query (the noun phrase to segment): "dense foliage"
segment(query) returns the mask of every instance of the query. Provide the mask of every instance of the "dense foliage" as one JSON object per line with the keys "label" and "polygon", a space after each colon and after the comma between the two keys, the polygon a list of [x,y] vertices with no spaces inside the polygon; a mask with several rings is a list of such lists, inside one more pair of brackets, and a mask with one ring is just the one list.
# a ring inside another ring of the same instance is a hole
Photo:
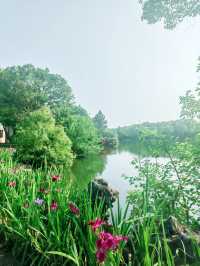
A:
{"label": "dense foliage", "polygon": [[193,120],[187,119],[183,119],[179,120],[166,122],[162,122],[152,123],[148,122],[136,125],[121,127],[117,128],[118,137],[120,142],[132,142],[136,143],[140,142],[145,133],[148,137],[148,141],[152,142],[155,138],[155,135],[161,135],[163,136],[173,144],[177,141],[181,141],[180,142],[184,141],[188,139],[192,139],[194,138],[196,134],[200,132],[200,124]]}
{"label": "dense foliage", "polygon": [[[93,122],[84,108],[75,104],[72,91],[65,79],[59,75],[50,73],[48,69],[43,69],[37,68],[32,65],[24,65],[22,66],[15,66],[1,69],[0,74],[0,120],[3,124],[6,130],[7,136],[7,140],[15,139],[18,144],[18,147],[23,144],[22,139],[16,140],[19,135],[19,129],[17,135],[12,138],[13,132],[15,136],[16,127],[20,128],[20,123],[25,119],[33,112],[38,110],[44,107],[48,107],[51,111],[55,119],[55,123],[64,127],[65,132],[71,140],[73,152],[78,156],[86,156],[89,154],[99,153],[102,148],[102,144],[100,140],[100,135]],[[37,158],[33,158],[33,152],[27,161],[30,161],[31,158],[37,161]],[[44,132],[48,127],[44,127],[43,134],[49,135],[49,132]],[[67,148],[64,155],[70,155]],[[71,161],[71,156],[65,159]],[[26,155],[27,157],[27,152],[31,149],[27,149]],[[64,144],[62,151],[66,146]],[[47,153],[52,154],[50,150]],[[39,135],[41,132],[37,131]]]}
{"label": "dense foliage", "polygon": [[[185,96],[181,96],[180,98],[180,102],[182,107],[181,114],[182,117],[186,118],[195,119],[198,121],[200,117],[200,82],[199,82],[195,91],[188,90]],[[200,71],[200,57],[198,61],[197,72],[198,74]]]}
{"label": "dense foliage", "polygon": [[112,148],[114,149],[118,147],[118,136],[116,132],[116,131],[113,130],[108,128],[107,123],[107,121],[105,115],[101,112],[103,111],[100,111],[94,116],[93,121],[98,133],[101,140],[102,145],[106,148]]}
{"label": "dense foliage", "polygon": [[174,1],[166,0],[140,0],[140,2],[142,6],[143,12],[142,19],[147,21],[149,24],[153,24],[158,22],[163,21],[164,25],[164,27],[168,29],[172,29],[178,25],[176,24],[178,24],[188,17],[192,17],[199,16],[200,14],[200,2],[197,0],[178,0]]}
{"label": "dense foliage", "polygon": [[75,153],[80,157],[83,157],[87,155],[92,154],[99,153],[101,149],[100,144],[100,139],[98,135],[97,131],[92,121],[89,117],[85,116],[76,115],[71,117],[71,121],[67,126],[66,124],[65,130],[67,134],[72,141],[72,148]]}
{"label": "dense foliage", "polygon": [[[129,228],[120,230],[118,226],[110,226],[105,220],[105,213],[103,210],[104,199],[102,194],[102,201],[98,205],[92,201],[91,196],[87,190],[79,192],[73,184],[71,179],[60,169],[53,168],[44,170],[35,170],[27,169],[15,164],[12,160],[9,153],[0,150],[0,158],[1,162],[0,169],[0,226],[1,242],[5,241],[7,249],[12,250],[14,257],[18,260],[20,265],[26,266],[35,265],[71,265],[99,265],[99,263],[105,261],[106,265],[118,265],[124,262],[122,251],[128,238],[124,238],[129,232]],[[16,266],[16,261],[12,263]]]}
{"label": "dense foliage", "polygon": [[40,108],[44,106],[49,106],[50,108],[54,108],[61,105],[68,105],[68,106],[72,104],[73,97],[71,89],[65,79],[60,76],[61,75],[51,74],[48,69],[44,69],[36,68],[32,65],[25,65],[21,66],[15,66],[1,69],[0,74],[0,121],[6,126],[10,126],[15,127],[27,114]]}
{"label": "dense foliage", "polygon": [[21,121],[17,127],[15,137],[16,151],[15,155],[18,161],[36,166],[53,165],[60,165],[71,166],[73,158],[73,155],[71,149],[71,142],[65,133],[63,127],[55,125],[55,121],[49,109],[46,107],[32,112]]}
{"label": "dense foliage", "polygon": [[107,122],[105,116],[102,112],[103,111],[99,111],[95,116],[93,119],[95,125],[97,129],[101,132],[103,132],[107,127]]}
{"label": "dense foliage", "polygon": [[[159,175],[154,166],[141,165],[140,179],[144,191],[138,191],[137,196],[129,197],[130,204],[134,203],[131,217],[128,211],[128,205],[123,212],[119,205],[115,213],[111,212],[110,224],[105,220],[104,199],[102,194],[102,201],[95,205],[88,190],[77,191],[77,184],[73,185],[73,180],[60,169],[55,168],[39,170],[27,169],[13,162],[8,151],[0,150],[0,157],[0,227],[1,241],[5,241],[3,246],[11,251],[22,266],[35,265],[81,265],[105,265],[109,266],[130,265],[136,266],[140,265],[149,266],[155,265],[166,266],[176,265],[176,253],[181,255],[183,262],[187,255],[182,248],[177,248],[173,254],[170,246],[170,242],[164,225],[166,221],[162,215],[168,210],[171,196],[169,192],[174,189],[166,181],[162,184],[154,178]],[[199,249],[195,241],[190,244],[190,250],[194,256],[198,256]],[[179,208],[175,204],[177,214],[184,215]],[[147,175],[148,177],[144,183],[141,178]],[[140,206],[139,198],[144,202]],[[168,195],[166,203],[164,197]],[[166,177],[171,176],[166,173]]]}
{"label": "dense foliage", "polygon": [[152,214],[156,213],[166,219],[171,216],[173,216],[177,218],[179,222],[189,225],[194,229],[198,229],[200,225],[198,219],[200,212],[200,195],[198,191],[200,190],[200,181],[198,177],[200,172],[199,166],[192,161],[192,155],[189,160],[188,150],[186,156],[185,146],[183,148],[180,144],[176,147],[178,155],[178,151],[181,158],[174,158],[171,156],[162,162],[158,162],[151,160],[139,160],[137,159],[133,161],[134,168],[137,169],[137,175],[127,178],[131,184],[137,184],[134,189],[129,194],[128,199],[132,206],[134,215],[141,214],[141,210],[146,213]]}
{"label": "dense foliage", "polygon": [[104,147],[113,149],[117,148],[119,143],[118,138],[117,132],[111,129],[106,129],[102,134],[102,139],[101,141],[104,146]]}

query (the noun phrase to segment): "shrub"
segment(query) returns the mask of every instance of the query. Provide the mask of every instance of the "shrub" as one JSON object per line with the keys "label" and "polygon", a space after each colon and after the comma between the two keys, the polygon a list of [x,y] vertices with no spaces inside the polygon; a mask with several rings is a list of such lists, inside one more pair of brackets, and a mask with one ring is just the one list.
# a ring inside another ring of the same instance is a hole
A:
{"label": "shrub", "polygon": [[96,154],[100,152],[101,150],[100,139],[98,135],[97,131],[92,121],[89,117],[83,116],[75,115],[71,117],[71,120],[69,124],[66,128],[66,132],[72,141],[72,148],[74,152],[75,153],[80,157],[84,157],[90,154]]}
{"label": "shrub", "polygon": [[117,148],[119,143],[118,144],[118,139],[117,134],[113,131],[109,129],[107,129],[103,132],[102,137],[102,142],[104,146],[104,147],[111,148]]}
{"label": "shrub", "polygon": [[73,158],[73,155],[71,151],[71,143],[70,139],[66,135],[62,126],[56,126],[55,121],[49,109],[45,107],[31,113],[18,125],[14,141],[16,145],[17,149],[15,156],[21,162],[30,164],[34,166],[55,165],[60,165],[71,166]]}

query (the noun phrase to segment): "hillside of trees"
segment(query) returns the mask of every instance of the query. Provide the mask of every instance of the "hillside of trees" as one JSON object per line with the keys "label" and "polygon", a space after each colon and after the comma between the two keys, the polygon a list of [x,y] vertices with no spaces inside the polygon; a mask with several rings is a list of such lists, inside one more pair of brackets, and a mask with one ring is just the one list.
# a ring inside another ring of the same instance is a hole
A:
{"label": "hillside of trees", "polygon": [[127,143],[125,142],[137,143],[141,141],[143,137],[148,135],[149,140],[149,142],[152,135],[152,139],[155,135],[159,135],[161,136],[172,143],[179,142],[183,142],[190,138],[190,140],[194,139],[197,134],[200,133],[200,125],[196,120],[188,119],[178,119],[180,120],[161,122],[157,122],[153,123],[149,122],[122,127],[118,127],[116,130],[119,140],[120,143]]}

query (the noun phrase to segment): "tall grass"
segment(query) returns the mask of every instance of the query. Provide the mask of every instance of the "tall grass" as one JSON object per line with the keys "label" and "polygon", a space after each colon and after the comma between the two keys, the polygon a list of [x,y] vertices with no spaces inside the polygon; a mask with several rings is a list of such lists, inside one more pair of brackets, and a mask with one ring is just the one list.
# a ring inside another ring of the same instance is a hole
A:
{"label": "tall grass", "polygon": [[[84,191],[77,190],[72,181],[71,177],[62,169],[50,168],[34,170],[18,165],[12,160],[11,156],[8,152],[0,151],[0,233],[6,247],[19,262],[23,266],[34,265],[42,266],[51,265],[85,265],[94,266],[99,264],[96,258],[96,253],[97,249],[95,243],[97,239],[97,234],[93,232],[88,224],[88,222],[97,218],[106,219],[107,214],[104,207],[104,199],[101,201],[93,199],[90,190]],[[104,225],[103,229],[115,235],[121,235],[130,237],[128,243],[122,242],[117,251],[109,253],[107,259],[103,265],[114,266],[122,265],[145,266],[171,266],[175,265],[175,255],[169,245],[169,241],[164,225],[165,221],[160,214],[160,208],[163,206],[157,206],[159,211],[149,214],[147,208],[142,208],[138,214],[134,217],[134,212],[130,213],[129,205],[122,209],[118,201],[116,212],[110,209],[110,221],[111,225]],[[72,213],[68,205],[71,201],[80,209],[80,214],[76,215]],[[53,182],[52,178],[53,175],[61,176],[58,182]],[[55,210],[51,209],[52,202],[56,202],[59,207]],[[35,200],[38,198],[44,201],[42,205],[35,204]],[[200,255],[200,250],[198,246],[194,244],[195,253]],[[13,186],[8,182],[15,182]],[[145,199],[147,205],[151,203]],[[146,190],[145,195],[149,195]]]}
{"label": "tall grass", "polygon": [[[20,265],[97,265],[96,254],[96,245],[95,247],[96,236],[89,227],[88,222],[97,218],[105,219],[104,200],[100,202],[92,198],[90,191],[79,191],[74,186],[70,176],[65,175],[66,171],[58,169],[53,169],[32,170],[17,166],[12,160],[10,155],[6,152],[1,152],[0,181],[0,232],[13,255],[20,260]],[[68,206],[70,202],[75,203],[80,210],[80,215],[73,214]],[[60,177],[59,181],[53,183],[52,178],[53,174]],[[59,207],[55,210],[51,209],[52,202],[56,202]],[[38,199],[43,200],[43,204],[39,205],[34,202]],[[115,255],[116,259],[120,262],[121,256]]]}

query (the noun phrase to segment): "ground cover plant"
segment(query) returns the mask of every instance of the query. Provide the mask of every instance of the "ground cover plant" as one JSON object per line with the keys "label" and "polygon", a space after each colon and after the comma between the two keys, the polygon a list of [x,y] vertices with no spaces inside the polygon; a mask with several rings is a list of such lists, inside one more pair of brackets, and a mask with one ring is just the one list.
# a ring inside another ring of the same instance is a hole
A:
{"label": "ground cover plant", "polygon": [[[183,149],[182,144],[177,144],[176,149],[179,149],[176,154],[182,156],[178,158],[169,157],[165,162],[161,163],[156,160],[148,159],[135,159],[132,163],[137,172],[134,176],[126,177],[134,188],[128,194],[127,198],[131,208],[131,213],[129,218],[135,220],[134,226],[136,228],[132,235],[134,235],[134,245],[138,260],[138,264],[143,261],[142,265],[153,265],[156,261],[160,265],[193,265],[194,262],[198,263],[200,259],[200,239],[199,235],[200,227],[199,218],[200,210],[199,199],[200,201],[199,186],[199,168],[193,161],[188,149]],[[187,161],[184,156],[185,152],[187,153]],[[166,264],[162,264],[164,259]],[[141,258],[142,250],[144,252]]]}
{"label": "ground cover plant", "polygon": [[[35,170],[15,163],[12,158],[13,151],[10,152],[1,150],[0,181],[0,232],[2,241],[6,247],[19,262],[22,265],[117,265],[143,265],[147,266],[152,265],[176,265],[176,256],[170,246],[165,226],[166,218],[161,211],[164,201],[152,202],[150,184],[144,187],[142,194],[146,202],[141,209],[138,201],[138,210],[134,209],[130,214],[130,206],[133,206],[130,197],[128,206],[122,209],[118,204],[117,210],[110,213],[110,219],[107,219],[107,214],[104,208],[104,199],[98,202],[91,198],[91,194],[86,191],[78,191],[73,186],[73,180],[60,169],[54,167]],[[195,256],[200,251],[194,240],[194,244]],[[156,207],[153,211],[147,207]],[[142,197],[138,196],[138,200]]]}
{"label": "ground cover plant", "polygon": [[0,184],[0,231],[6,245],[12,252],[13,256],[20,260],[21,265],[95,265],[102,262],[109,263],[111,260],[114,266],[123,261],[122,250],[122,242],[127,242],[127,237],[116,233],[113,226],[108,226],[103,209],[103,202],[98,204],[94,203],[86,192],[77,192],[73,186],[69,177],[64,177],[62,171],[55,168],[36,170],[28,169],[17,165],[12,161],[11,156],[8,152],[1,151]]}

